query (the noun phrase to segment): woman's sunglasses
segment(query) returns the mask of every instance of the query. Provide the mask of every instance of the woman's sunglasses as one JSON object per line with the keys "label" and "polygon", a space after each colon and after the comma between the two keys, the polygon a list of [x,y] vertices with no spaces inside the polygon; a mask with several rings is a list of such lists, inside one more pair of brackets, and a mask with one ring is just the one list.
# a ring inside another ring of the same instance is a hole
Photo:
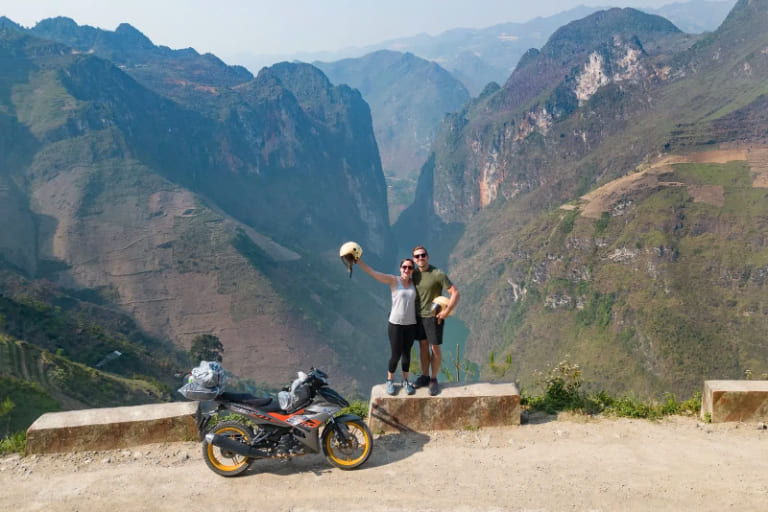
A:
{"label": "woman's sunglasses", "polygon": [[412,270],[415,268],[412,266],[404,265],[400,267],[402,268],[400,269],[407,270]]}

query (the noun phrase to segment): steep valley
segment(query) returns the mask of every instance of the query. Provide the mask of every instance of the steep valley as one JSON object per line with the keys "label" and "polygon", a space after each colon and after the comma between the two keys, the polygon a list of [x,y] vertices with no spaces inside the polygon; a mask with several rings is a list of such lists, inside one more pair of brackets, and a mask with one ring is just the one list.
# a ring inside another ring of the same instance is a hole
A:
{"label": "steep valley", "polygon": [[[334,84],[315,66],[288,62],[262,69],[257,76],[205,54],[156,46],[127,24],[113,32],[95,31],[60,17],[28,30],[0,17],[0,288],[6,313],[0,317],[0,333],[9,348],[30,342],[43,348],[35,366],[53,374],[58,357],[92,367],[113,349],[135,354],[105,369],[121,376],[162,380],[146,399],[166,399],[194,336],[211,333],[222,340],[225,367],[257,387],[273,389],[287,383],[298,369],[322,365],[340,390],[363,394],[381,379],[386,358],[387,290],[358,271],[350,279],[337,254],[344,241],[359,241],[371,266],[386,272],[417,243],[427,246],[435,264],[446,268],[463,295],[455,316],[467,326],[466,358],[480,370],[473,378],[514,380],[527,392],[537,388],[548,370],[565,360],[579,364],[586,388],[659,399],[666,391],[685,398],[700,389],[702,379],[768,375],[768,305],[764,298],[768,280],[768,99],[768,0],[739,0],[721,27],[709,34],[685,34],[665,19],[630,9],[603,10],[559,28],[542,48],[529,50],[503,85],[492,84],[443,120],[439,134],[430,134],[413,201],[390,227],[386,184],[371,110],[358,89]],[[95,344],[102,329],[109,344]],[[13,379],[25,377],[16,364]],[[30,329],[41,318],[42,330]]]}

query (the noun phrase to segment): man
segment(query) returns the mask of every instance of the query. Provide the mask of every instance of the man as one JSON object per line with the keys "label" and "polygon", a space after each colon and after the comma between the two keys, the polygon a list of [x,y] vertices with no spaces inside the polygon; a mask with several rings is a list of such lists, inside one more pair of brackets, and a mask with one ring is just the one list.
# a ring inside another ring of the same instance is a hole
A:
{"label": "man", "polygon": [[[418,312],[418,331],[417,338],[420,344],[420,358],[422,373],[416,380],[416,387],[429,386],[429,393],[433,396],[437,395],[439,391],[437,376],[440,369],[442,356],[441,349],[443,338],[444,320],[451,314],[459,299],[459,291],[443,271],[429,264],[429,258],[428,251],[422,246],[416,246],[412,252],[413,257],[416,267],[412,279],[419,297]],[[448,306],[442,309],[436,315],[432,309],[432,301],[442,294],[444,288],[451,294]]]}

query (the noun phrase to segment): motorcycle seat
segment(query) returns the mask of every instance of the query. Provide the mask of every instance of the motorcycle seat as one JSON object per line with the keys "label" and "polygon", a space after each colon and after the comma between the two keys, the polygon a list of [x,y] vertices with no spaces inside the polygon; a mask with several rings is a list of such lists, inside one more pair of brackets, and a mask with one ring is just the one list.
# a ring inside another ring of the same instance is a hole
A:
{"label": "motorcycle seat", "polygon": [[248,393],[223,392],[219,396],[219,398],[230,402],[235,402],[245,404],[249,406],[263,408],[269,405],[274,399],[270,397],[257,397]]}

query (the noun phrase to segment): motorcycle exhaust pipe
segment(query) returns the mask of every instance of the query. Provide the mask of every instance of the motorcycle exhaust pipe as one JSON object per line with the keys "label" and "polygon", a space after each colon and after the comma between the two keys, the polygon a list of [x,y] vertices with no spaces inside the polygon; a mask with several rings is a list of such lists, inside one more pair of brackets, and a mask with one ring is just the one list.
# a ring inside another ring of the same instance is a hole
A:
{"label": "motorcycle exhaust pipe", "polygon": [[220,447],[223,450],[233,452],[246,457],[253,458],[265,457],[265,453],[257,448],[256,448],[235,440],[227,436],[211,433],[205,434],[205,441],[212,445]]}

